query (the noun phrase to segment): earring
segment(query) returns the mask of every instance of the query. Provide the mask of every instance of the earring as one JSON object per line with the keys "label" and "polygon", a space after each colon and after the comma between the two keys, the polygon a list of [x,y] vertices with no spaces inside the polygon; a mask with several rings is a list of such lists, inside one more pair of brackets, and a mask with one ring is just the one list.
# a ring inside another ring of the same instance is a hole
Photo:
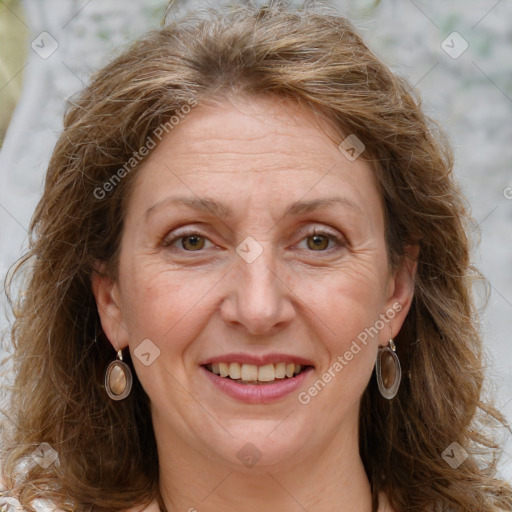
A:
{"label": "earring", "polygon": [[122,352],[120,349],[117,354],[117,359],[111,362],[107,368],[105,376],[105,388],[109,397],[113,400],[119,401],[127,397],[131,391],[133,379],[130,367],[122,361]]}
{"label": "earring", "polygon": [[383,397],[389,400],[396,396],[401,380],[401,368],[399,359],[396,353],[396,346],[392,338],[389,341],[389,346],[379,348],[376,360],[376,374],[378,387],[380,392]]}

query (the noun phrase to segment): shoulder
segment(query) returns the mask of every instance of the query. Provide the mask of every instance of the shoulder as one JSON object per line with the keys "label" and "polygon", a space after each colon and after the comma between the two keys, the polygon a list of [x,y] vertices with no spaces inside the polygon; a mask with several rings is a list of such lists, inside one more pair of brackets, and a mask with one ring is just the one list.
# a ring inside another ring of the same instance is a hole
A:
{"label": "shoulder", "polygon": [[160,512],[160,509],[156,500],[155,500],[148,505],[144,507],[144,506],[140,507],[132,508],[126,511],[127,512]]}
{"label": "shoulder", "polygon": [[379,495],[379,501],[378,512],[395,512],[393,508],[390,505],[386,495],[384,492],[380,492]]}

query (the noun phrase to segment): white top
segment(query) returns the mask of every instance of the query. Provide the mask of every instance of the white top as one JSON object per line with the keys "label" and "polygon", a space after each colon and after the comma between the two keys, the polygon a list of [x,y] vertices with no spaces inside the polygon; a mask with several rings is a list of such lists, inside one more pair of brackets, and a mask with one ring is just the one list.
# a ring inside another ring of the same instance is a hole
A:
{"label": "white top", "polygon": [[[386,496],[382,491],[379,495],[379,503],[378,512],[395,512],[390,506]],[[160,512],[159,506],[155,500],[147,507],[142,509],[138,508],[133,508],[126,511],[127,512]]]}

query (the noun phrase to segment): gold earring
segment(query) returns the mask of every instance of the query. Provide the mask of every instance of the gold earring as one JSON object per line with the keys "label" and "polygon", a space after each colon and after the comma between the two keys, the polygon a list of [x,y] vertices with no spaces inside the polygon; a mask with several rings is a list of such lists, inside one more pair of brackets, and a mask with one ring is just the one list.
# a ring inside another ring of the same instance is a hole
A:
{"label": "gold earring", "polygon": [[124,399],[130,394],[132,386],[133,378],[130,367],[122,361],[122,352],[120,349],[117,354],[117,359],[111,362],[107,368],[105,375],[105,388],[108,395],[112,400],[118,401]]}
{"label": "gold earring", "polygon": [[391,337],[389,341],[389,346],[383,347],[379,347],[375,365],[376,367],[376,374],[378,387],[380,392],[383,397],[389,400],[396,396],[401,380],[401,368],[399,359],[396,353],[396,345]]}

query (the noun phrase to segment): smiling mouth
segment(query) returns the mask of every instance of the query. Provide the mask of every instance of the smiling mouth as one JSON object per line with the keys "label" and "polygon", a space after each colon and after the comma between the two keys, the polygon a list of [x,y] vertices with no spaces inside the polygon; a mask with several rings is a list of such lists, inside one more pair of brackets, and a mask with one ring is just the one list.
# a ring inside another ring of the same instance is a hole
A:
{"label": "smiling mouth", "polygon": [[271,364],[260,366],[250,364],[228,363],[214,363],[203,365],[207,370],[220,377],[229,379],[241,384],[264,385],[291,379],[313,366],[290,363],[283,363]]}

